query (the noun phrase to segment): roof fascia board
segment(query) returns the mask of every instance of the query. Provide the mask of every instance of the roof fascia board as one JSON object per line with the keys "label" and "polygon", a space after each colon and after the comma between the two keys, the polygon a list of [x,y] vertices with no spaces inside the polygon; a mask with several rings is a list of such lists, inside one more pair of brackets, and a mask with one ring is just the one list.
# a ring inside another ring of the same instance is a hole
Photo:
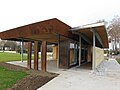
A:
{"label": "roof fascia board", "polygon": [[85,25],[80,26],[76,27],[70,29],[70,31],[81,30],[82,29],[93,28],[103,26],[105,25],[104,22],[100,22],[102,23],[97,23]]}

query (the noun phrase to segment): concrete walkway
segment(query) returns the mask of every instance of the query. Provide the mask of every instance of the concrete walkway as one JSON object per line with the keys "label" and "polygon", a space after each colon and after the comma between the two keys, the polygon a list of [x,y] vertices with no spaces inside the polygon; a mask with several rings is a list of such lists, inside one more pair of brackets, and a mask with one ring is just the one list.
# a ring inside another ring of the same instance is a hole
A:
{"label": "concrete walkway", "polygon": [[[58,73],[61,74],[57,77],[53,79],[49,82],[43,86],[36,90],[120,90],[120,73],[116,74],[118,75],[101,76],[94,75],[90,69],[79,68],[75,67],[70,69],[64,70],[66,69],[58,69],[56,65],[55,61],[48,61],[47,64],[47,70],[50,72]],[[26,67],[26,61],[22,62],[20,61],[17,61],[13,62],[9,62],[9,63],[22,66]],[[40,70],[40,66],[39,64],[39,68]]]}
{"label": "concrete walkway", "polygon": [[40,88],[36,90],[120,90],[120,74],[118,77],[114,76],[97,76],[91,73],[91,71],[89,70],[80,69],[72,68],[72,69],[65,71],[63,71],[60,75],[49,82]]}

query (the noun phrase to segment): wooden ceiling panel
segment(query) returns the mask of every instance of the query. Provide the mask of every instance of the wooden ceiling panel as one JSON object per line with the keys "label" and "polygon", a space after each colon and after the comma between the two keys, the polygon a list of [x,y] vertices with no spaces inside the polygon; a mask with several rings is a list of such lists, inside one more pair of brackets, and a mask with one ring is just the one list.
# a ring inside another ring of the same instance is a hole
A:
{"label": "wooden ceiling panel", "polygon": [[[97,27],[93,28],[99,35],[102,41],[103,45],[104,48],[108,48],[109,47],[108,42],[107,32],[104,30],[106,30],[104,26],[99,26],[101,27]],[[91,28],[86,28],[82,29],[79,29],[76,31],[82,34],[87,37],[90,41],[93,41],[93,32],[89,29]],[[101,46],[99,41],[96,37],[96,44],[97,46]]]}

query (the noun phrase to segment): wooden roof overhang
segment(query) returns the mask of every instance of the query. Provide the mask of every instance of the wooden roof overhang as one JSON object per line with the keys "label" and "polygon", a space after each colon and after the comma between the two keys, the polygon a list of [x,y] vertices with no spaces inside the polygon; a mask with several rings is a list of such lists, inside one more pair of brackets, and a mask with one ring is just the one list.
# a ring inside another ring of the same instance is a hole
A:
{"label": "wooden roof overhang", "polygon": [[3,40],[9,40],[22,41],[20,40],[29,41],[43,41],[43,40],[53,43],[57,43],[58,41],[59,35],[63,36],[65,36],[60,38],[61,39],[65,39],[64,37],[67,37],[73,39],[75,38],[73,34],[69,31],[68,31],[71,27],[59,20],[55,18],[53,19],[51,19],[35,23],[23,26],[9,30],[2,32],[0,32],[0,38]]}
{"label": "wooden roof overhang", "polygon": [[93,43],[93,29],[95,31],[96,37],[96,46],[103,48],[108,48],[109,47],[108,42],[108,38],[106,30],[104,23],[94,23],[96,24],[91,24],[78,27],[77,27],[70,29],[70,31],[79,33],[85,37],[86,39],[87,37],[87,40],[91,42],[92,45]]}

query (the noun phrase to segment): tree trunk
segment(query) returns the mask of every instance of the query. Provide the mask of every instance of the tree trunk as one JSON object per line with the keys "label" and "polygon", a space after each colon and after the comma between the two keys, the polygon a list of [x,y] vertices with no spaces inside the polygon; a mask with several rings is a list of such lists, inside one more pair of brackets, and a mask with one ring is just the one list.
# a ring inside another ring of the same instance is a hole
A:
{"label": "tree trunk", "polygon": [[117,40],[115,38],[115,54],[117,54]]}
{"label": "tree trunk", "polygon": [[3,53],[5,50],[5,46],[3,46]]}
{"label": "tree trunk", "polygon": [[119,39],[119,55],[120,53],[120,37]]}
{"label": "tree trunk", "polygon": [[112,39],[112,49],[114,52],[114,41]]}

